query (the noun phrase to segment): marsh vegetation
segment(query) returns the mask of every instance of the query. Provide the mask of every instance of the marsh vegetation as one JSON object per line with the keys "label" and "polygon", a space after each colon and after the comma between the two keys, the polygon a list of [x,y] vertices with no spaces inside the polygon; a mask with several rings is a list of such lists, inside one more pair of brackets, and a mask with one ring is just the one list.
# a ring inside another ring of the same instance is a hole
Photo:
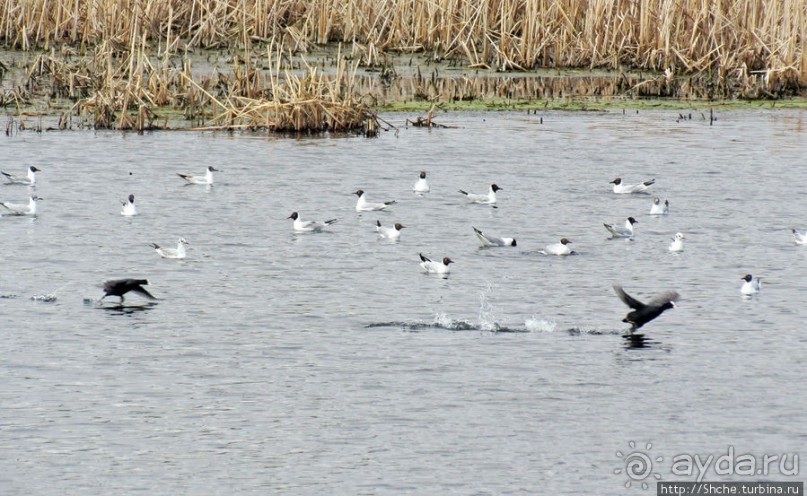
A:
{"label": "marsh vegetation", "polygon": [[162,127],[185,118],[189,128],[263,128],[280,131],[343,130],[373,134],[379,125],[373,109],[385,103],[413,100],[435,103],[506,99],[548,100],[572,97],[658,97],[707,101],[731,99],[779,99],[799,94],[807,84],[807,4],[801,0],[758,0],[749,2],[557,0],[414,0],[324,0],[316,2],[241,0],[180,1],[176,0],[0,0],[0,40],[9,51],[0,62],[3,92],[0,101],[24,125],[31,115],[59,115],[58,127],[85,125],[98,128],[139,129]]}

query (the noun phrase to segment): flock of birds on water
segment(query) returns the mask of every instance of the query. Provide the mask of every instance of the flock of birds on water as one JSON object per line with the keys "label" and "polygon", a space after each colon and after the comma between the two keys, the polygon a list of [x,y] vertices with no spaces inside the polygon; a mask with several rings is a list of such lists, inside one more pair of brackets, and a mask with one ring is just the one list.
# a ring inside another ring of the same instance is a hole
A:
{"label": "flock of birds on water", "polygon": [[[680,297],[676,291],[665,291],[646,302],[642,302],[626,293],[620,285],[614,285],[613,289],[621,301],[631,309],[622,321],[631,325],[626,336],[639,336],[635,331],[675,306],[675,301]],[[31,192],[27,203],[0,202],[5,211],[0,212],[0,216],[37,216],[37,202],[43,199],[36,195],[36,174],[40,169],[34,166],[29,166],[25,175],[15,175],[0,170],[8,185],[27,185]],[[110,296],[118,297],[122,307],[126,293],[133,292],[151,300],[158,300],[144,287],[150,283],[147,279],[126,278],[105,281],[102,286],[104,293],[99,302]],[[303,220],[299,212],[294,211],[287,217],[293,221],[293,231],[300,233],[322,232],[338,220]],[[447,256],[433,260],[419,252],[420,266],[426,273],[447,277],[453,260]],[[655,184],[654,179],[634,184],[626,184],[620,177],[612,180],[614,194],[647,194],[649,188]],[[497,193],[504,189],[495,184],[491,184],[486,194],[472,193],[462,190],[458,191],[471,203],[496,207]],[[517,247],[516,238],[492,236],[472,227],[482,247]],[[396,201],[369,202],[363,189],[352,193],[358,197],[355,207],[356,212],[369,212],[385,210]],[[155,243],[150,245],[160,257],[170,259],[182,259],[186,257],[186,246],[190,243],[180,237],[175,248],[161,246]],[[604,227],[613,238],[633,239],[634,225],[639,222],[633,217],[628,217],[623,225],[605,223]],[[213,185],[213,172],[219,171],[212,166],[208,166],[203,175],[176,174],[189,185]],[[576,254],[569,246],[573,242],[564,237],[556,243],[548,245],[540,252],[546,255],[565,256]],[[386,227],[376,220],[377,236],[394,241],[398,240],[405,226],[398,222]],[[740,293],[749,298],[761,291],[761,280],[747,273],[741,280]],[[431,190],[425,171],[421,171],[411,190],[416,194],[424,195]],[[669,201],[655,197],[650,208],[650,215],[669,215]],[[134,195],[130,194],[121,204],[121,215],[130,217],[138,214]],[[677,232],[668,246],[669,252],[683,252],[685,235]],[[807,234],[791,229],[794,241],[797,245],[807,245]]]}

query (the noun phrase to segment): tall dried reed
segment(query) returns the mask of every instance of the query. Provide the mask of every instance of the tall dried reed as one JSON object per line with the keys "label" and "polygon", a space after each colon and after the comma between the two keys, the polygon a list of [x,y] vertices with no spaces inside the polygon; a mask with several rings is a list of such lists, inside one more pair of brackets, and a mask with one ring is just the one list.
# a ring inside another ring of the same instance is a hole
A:
{"label": "tall dried reed", "polygon": [[7,46],[28,49],[62,43],[91,46],[108,42],[126,45],[133,39],[159,43],[170,50],[185,47],[250,47],[253,42],[273,39],[296,50],[333,41],[357,42],[373,52],[365,57],[372,61],[379,51],[425,51],[441,58],[461,55],[468,64],[503,70],[543,67],[603,67],[617,69],[624,66],[650,70],[670,70],[673,75],[706,73],[714,85],[758,86],[767,91],[778,91],[781,86],[807,85],[807,3],[803,0],[661,0],[384,0],[319,0],[315,2],[283,0],[0,0],[0,38]]}
{"label": "tall dried reed", "polygon": [[[289,56],[278,46],[265,52],[263,60],[237,56],[232,58],[232,70],[199,77],[194,76],[189,56],[178,60],[165,54],[161,57],[153,56],[142,35],[131,37],[127,45],[108,40],[95,47],[91,55],[72,62],[54,52],[38,55],[28,71],[26,88],[35,88],[25,93],[36,96],[36,88],[51,87],[50,96],[74,101],[71,115],[78,115],[80,125],[100,128],[145,130],[169,125],[166,116],[172,108],[191,122],[191,128],[226,129],[265,129],[284,132],[317,132],[326,130],[360,132],[373,136],[377,129],[376,114],[354,96],[354,80],[357,63],[349,68],[344,57],[337,57],[338,63],[334,71],[325,76],[313,65],[294,72],[289,69]],[[256,63],[270,66],[269,72],[255,69]]]}

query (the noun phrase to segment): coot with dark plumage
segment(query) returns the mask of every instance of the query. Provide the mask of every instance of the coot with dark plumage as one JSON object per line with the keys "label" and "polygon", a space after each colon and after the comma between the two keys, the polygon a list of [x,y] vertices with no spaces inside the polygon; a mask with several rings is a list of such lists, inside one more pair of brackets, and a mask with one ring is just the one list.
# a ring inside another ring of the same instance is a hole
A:
{"label": "coot with dark plumage", "polygon": [[104,296],[100,299],[102,300],[108,296],[116,296],[120,298],[121,305],[123,303],[125,294],[131,291],[139,294],[151,300],[156,300],[156,298],[141,286],[149,284],[149,281],[145,279],[128,279],[110,280],[103,283]]}
{"label": "coot with dark plumage", "polygon": [[674,291],[668,291],[658,295],[647,303],[643,303],[632,297],[625,292],[622,287],[618,285],[614,285],[613,287],[618,297],[629,307],[634,310],[627,314],[623,321],[631,324],[630,332],[632,333],[637,329],[661,315],[665,311],[675,307],[674,302],[679,298],[679,294]]}

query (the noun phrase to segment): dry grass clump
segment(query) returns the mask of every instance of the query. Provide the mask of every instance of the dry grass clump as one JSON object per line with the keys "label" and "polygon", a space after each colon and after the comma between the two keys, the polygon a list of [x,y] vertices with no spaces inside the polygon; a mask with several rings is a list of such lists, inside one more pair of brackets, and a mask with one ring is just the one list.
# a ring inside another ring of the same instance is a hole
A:
{"label": "dry grass clump", "polygon": [[369,136],[376,135],[378,127],[377,117],[367,106],[354,96],[353,84],[356,66],[349,74],[346,62],[340,56],[335,75],[326,76],[319,72],[316,67],[307,66],[304,77],[282,69],[284,57],[279,49],[274,57],[273,68],[267,79],[259,71],[237,70],[229,77],[219,76],[218,88],[225,87],[229,90],[217,97],[211,93],[209,80],[198,83],[185,76],[190,85],[210,102],[216,111],[204,129],[266,129],[278,132],[343,131],[360,131]]}
{"label": "dry grass clump", "polygon": [[28,49],[66,43],[88,47],[106,42],[126,45],[133,37],[157,43],[170,52],[185,47],[239,47],[249,50],[254,42],[272,39],[295,50],[307,50],[311,45],[339,41],[352,43],[368,66],[380,64],[386,51],[425,51],[440,59],[462,56],[469,66],[505,70],[544,67],[626,67],[660,71],[669,69],[674,76],[700,74],[715,88],[716,95],[739,88],[746,93],[777,94],[807,83],[807,2],[800,0],[703,1],[699,0],[387,0],[324,0],[305,2],[293,0],[0,0],[0,39],[8,46]]}
{"label": "dry grass clump", "polygon": [[145,37],[132,37],[127,50],[117,41],[107,41],[94,48],[91,56],[74,61],[69,57],[57,55],[54,50],[47,54],[38,55],[28,70],[25,95],[43,94],[42,88],[48,88],[48,97],[66,99],[74,102],[71,113],[79,118],[79,125],[100,129],[139,130],[167,128],[169,123],[168,114],[173,114],[172,125],[180,115],[191,122],[189,129],[264,129],[281,132],[358,131],[373,136],[377,130],[376,115],[354,95],[353,83],[356,66],[349,73],[346,61],[340,57],[334,75],[324,76],[315,67],[307,66],[302,74],[291,72],[279,46],[275,56],[268,50],[264,56],[271,60],[268,75],[259,69],[250,57],[232,56],[232,72],[194,77],[189,57],[170,57],[166,51],[162,57],[151,59]]}

